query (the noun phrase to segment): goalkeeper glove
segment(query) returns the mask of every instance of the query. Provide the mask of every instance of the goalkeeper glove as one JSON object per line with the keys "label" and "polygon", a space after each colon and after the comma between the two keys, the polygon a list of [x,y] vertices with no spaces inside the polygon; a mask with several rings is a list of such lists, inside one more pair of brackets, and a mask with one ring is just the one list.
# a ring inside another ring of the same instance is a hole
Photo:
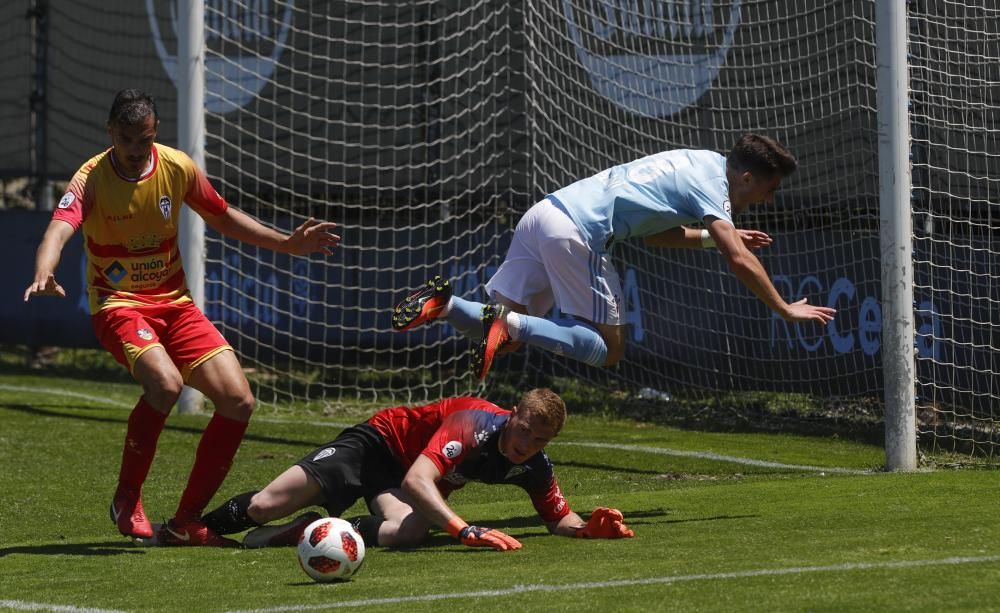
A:
{"label": "goalkeeper glove", "polygon": [[603,507],[599,507],[594,509],[586,525],[577,529],[575,536],[579,538],[606,539],[629,538],[634,537],[634,532],[623,523],[623,515],[620,510]]}
{"label": "goalkeeper glove", "polygon": [[459,539],[464,545],[472,547],[490,547],[499,551],[516,550],[522,547],[521,543],[512,537],[498,530],[476,526],[471,526],[456,516],[449,521],[446,528],[451,535]]}

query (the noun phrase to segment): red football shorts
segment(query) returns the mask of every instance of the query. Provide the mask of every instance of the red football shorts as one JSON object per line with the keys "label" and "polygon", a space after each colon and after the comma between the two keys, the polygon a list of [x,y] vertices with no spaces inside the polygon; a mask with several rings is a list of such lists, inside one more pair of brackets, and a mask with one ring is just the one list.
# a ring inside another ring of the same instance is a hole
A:
{"label": "red football shorts", "polygon": [[159,346],[164,348],[186,381],[195,368],[220,352],[232,349],[221,334],[192,301],[172,304],[117,307],[101,311],[91,316],[96,335],[104,348],[109,351],[116,360],[132,372],[136,361],[148,349]]}

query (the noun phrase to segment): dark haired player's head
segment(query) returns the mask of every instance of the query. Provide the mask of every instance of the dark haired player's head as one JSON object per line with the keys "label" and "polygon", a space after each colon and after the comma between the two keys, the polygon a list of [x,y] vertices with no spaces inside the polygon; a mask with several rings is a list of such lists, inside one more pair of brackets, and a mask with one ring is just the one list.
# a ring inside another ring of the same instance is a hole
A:
{"label": "dark haired player's head", "polygon": [[137,89],[125,89],[117,92],[111,107],[108,118],[108,124],[123,127],[137,126],[143,123],[147,117],[152,116],[155,125],[159,120],[158,113],[155,102],[149,94]]}
{"label": "dark haired player's head", "polygon": [[797,167],[797,162],[788,150],[774,140],[765,136],[749,133],[739,138],[727,158],[726,172],[729,183],[729,197],[733,213],[738,214],[746,211],[751,205],[773,203],[775,193],[783,178],[793,173]]}
{"label": "dark haired player's head", "polygon": [[117,93],[109,113],[107,128],[112,144],[113,161],[119,174],[128,179],[139,179],[151,163],[150,158],[159,123],[156,106],[151,96],[139,90],[133,89],[126,89]]}
{"label": "dark haired player's head", "polygon": [[792,174],[796,169],[798,164],[796,160],[786,148],[774,140],[766,136],[750,133],[742,135],[736,142],[727,158],[727,165],[735,171],[740,173],[749,171],[760,178],[783,178]]}

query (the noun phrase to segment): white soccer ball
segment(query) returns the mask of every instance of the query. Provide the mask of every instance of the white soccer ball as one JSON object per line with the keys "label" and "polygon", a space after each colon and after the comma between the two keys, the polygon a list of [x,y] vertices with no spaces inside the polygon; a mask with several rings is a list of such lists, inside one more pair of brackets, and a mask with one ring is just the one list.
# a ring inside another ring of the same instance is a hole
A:
{"label": "white soccer ball", "polygon": [[360,536],[347,521],[338,518],[326,517],[313,522],[305,528],[297,548],[298,557],[303,570],[317,582],[327,582],[350,578],[360,569],[365,556],[365,545]]}

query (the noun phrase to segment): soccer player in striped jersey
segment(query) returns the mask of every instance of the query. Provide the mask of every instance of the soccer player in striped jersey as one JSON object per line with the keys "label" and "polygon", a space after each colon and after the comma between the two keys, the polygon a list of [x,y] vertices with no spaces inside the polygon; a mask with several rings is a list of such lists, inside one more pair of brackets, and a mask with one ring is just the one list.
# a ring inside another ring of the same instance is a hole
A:
{"label": "soccer player in striped jersey", "polygon": [[112,146],[81,165],[59,203],[37,250],[34,279],[23,295],[26,302],[35,295],[66,296],[54,275],[64,244],[82,227],[87,258],[86,275],[92,324],[100,343],[140,382],[143,392],[129,417],[117,488],[110,507],[110,517],[122,534],[137,539],[153,538],[153,528],[144,511],[141,493],[166,418],[186,383],[204,394],[214,405],[214,415],[203,432],[188,481],[173,518],[166,523],[158,540],[185,545],[231,545],[199,522],[203,510],[225,478],[256,402],[231,346],[191,300],[178,250],[178,229],[181,205],[186,203],[219,233],[254,245],[293,255],[331,254],[341,239],[330,232],[337,224],[309,219],[288,235],[270,228],[227,204],[187,154],[155,142],[159,121],[154,99],[139,90],[127,89],[116,94],[106,123]]}
{"label": "soccer player in striped jersey", "polygon": [[[608,254],[613,243],[639,237],[649,247],[717,248],[732,271],[761,301],[787,321],[826,323],[834,319],[835,309],[807,304],[806,298],[789,304],[782,298],[752,250],[769,245],[773,240],[763,232],[735,228],[731,217],[756,205],[771,203],[781,180],[796,170],[797,162],[784,147],[766,136],[746,133],[735,144],[727,157],[708,150],[675,150],[658,153],[614,167],[553,192],[526,212],[516,227],[506,259],[485,287],[492,303],[485,304],[453,296],[448,281],[437,276],[397,305],[392,318],[393,328],[400,332],[442,317],[463,334],[479,341],[473,366],[481,379],[485,378],[498,351],[521,341],[598,367],[615,365],[624,356],[625,342],[621,284]],[[556,321],[542,317],[555,305],[565,318]],[[703,223],[704,229],[688,228],[688,224]]]}
{"label": "soccer player in striped jersey", "polygon": [[568,537],[609,539],[634,537],[619,510],[598,506],[586,521],[572,511],[561,491],[543,447],[559,433],[567,416],[563,400],[549,389],[539,388],[526,392],[510,412],[480,398],[448,398],[425,406],[388,408],[377,413],[366,422],[347,429],[330,442],[315,449],[257,493],[252,491],[233,497],[202,519],[218,534],[232,534],[260,525],[244,537],[245,548],[296,544],[305,527],[320,516],[312,510],[285,524],[261,526],[313,505],[323,506],[331,516],[339,516],[362,497],[372,514],[349,519],[368,546],[403,547],[423,543],[431,527],[437,526],[469,547],[489,547],[501,551],[521,549],[520,541],[496,529],[469,524],[448,505],[450,495],[470,481],[518,486],[524,490],[550,533]]}

